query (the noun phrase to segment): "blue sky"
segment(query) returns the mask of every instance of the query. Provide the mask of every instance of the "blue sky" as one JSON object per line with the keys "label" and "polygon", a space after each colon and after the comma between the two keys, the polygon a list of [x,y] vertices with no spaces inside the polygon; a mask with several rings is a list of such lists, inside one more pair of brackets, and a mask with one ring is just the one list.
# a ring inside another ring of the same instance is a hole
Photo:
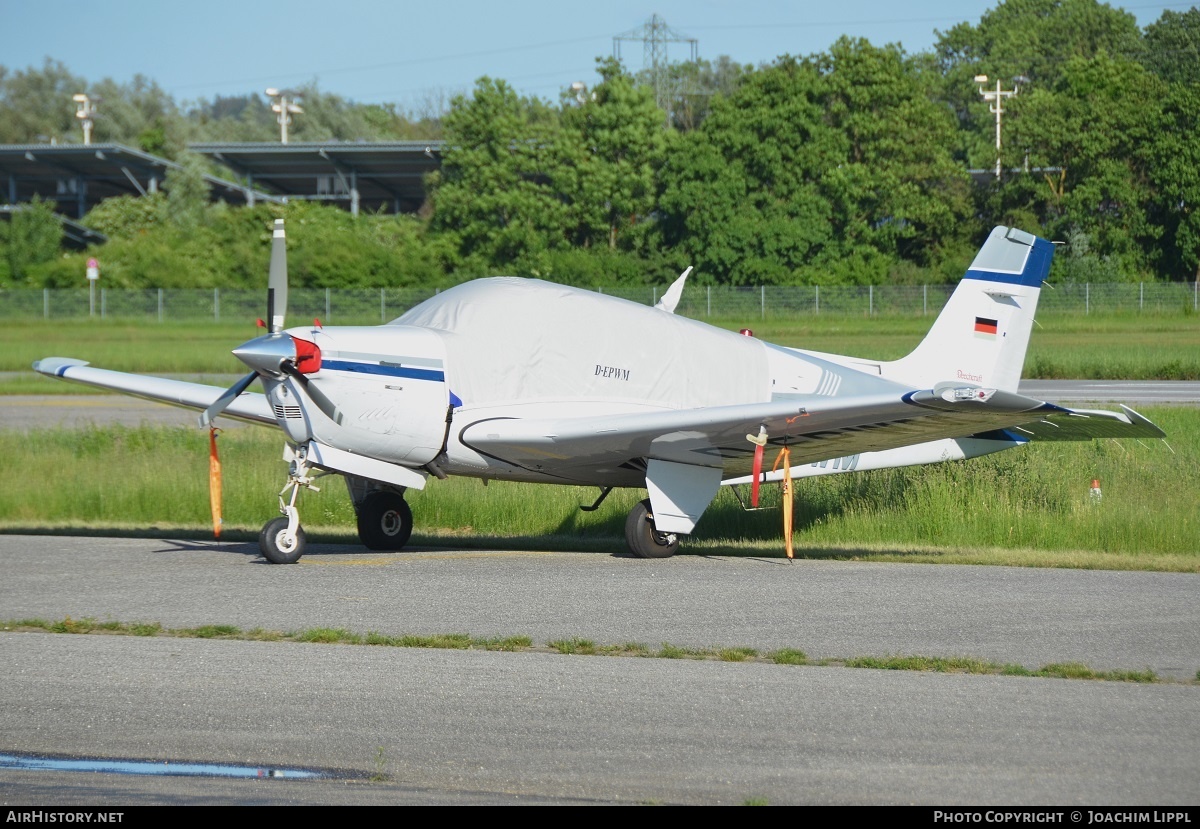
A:
{"label": "blue sky", "polygon": [[[154,80],[180,103],[316,81],[320,89],[363,103],[390,102],[407,111],[470,89],[482,75],[505,79],[523,94],[557,101],[561,90],[575,81],[594,82],[596,57],[614,54],[614,37],[638,33],[655,14],[675,33],[696,40],[699,57],[711,60],[725,54],[744,65],[768,62],[782,54],[805,55],[827,49],[841,34],[862,37],[877,45],[898,42],[910,53],[930,49],[937,35],[964,21],[974,23],[1000,0],[926,0],[909,4],[886,0],[842,0],[832,3],[767,0],[601,0],[589,3],[537,0],[391,0],[190,0],[0,0],[0,64],[11,70],[40,66],[47,57],[61,61],[74,73],[93,83],[107,77],[125,83],[140,73]],[[1183,12],[1193,4],[1132,1],[1116,5],[1133,14],[1142,27],[1158,19],[1165,8]],[[636,40],[620,40],[622,61],[633,71],[643,68],[644,45]],[[669,59],[688,59],[691,47],[684,42],[668,42]]]}

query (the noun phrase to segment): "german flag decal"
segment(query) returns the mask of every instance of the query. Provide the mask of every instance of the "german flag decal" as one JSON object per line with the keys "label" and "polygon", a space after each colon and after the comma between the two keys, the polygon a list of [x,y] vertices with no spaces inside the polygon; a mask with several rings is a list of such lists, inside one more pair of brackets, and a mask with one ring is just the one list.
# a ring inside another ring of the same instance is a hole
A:
{"label": "german flag decal", "polygon": [[974,330],[977,335],[982,335],[994,337],[998,332],[998,321],[994,319],[989,319],[976,316]]}

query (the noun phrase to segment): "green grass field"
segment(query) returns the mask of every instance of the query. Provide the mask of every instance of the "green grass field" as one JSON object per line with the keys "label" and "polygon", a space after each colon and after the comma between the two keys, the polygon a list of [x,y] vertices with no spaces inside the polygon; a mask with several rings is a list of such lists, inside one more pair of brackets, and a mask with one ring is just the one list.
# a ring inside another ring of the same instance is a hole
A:
{"label": "green grass field", "polygon": [[[1168,432],[1167,442],[1103,441],[1073,444],[1039,444],[967,462],[800,480],[796,487],[796,550],[800,557],[1186,571],[1200,571],[1200,527],[1194,513],[1200,490],[1200,410],[1163,406],[1143,412]],[[207,488],[207,436],[199,430],[164,428],[5,431],[0,423],[0,531],[211,534]],[[624,516],[643,491],[615,492],[596,513],[577,509],[595,500],[596,489],[436,479],[409,497],[417,521],[414,543],[623,551]],[[79,393],[85,388],[39,376],[28,370],[34,359],[71,355],[107,368],[156,374],[201,375],[216,386],[245,371],[229,350],[261,332],[251,324],[196,323],[163,325],[145,321],[83,320],[70,322],[16,321],[0,329],[0,372],[0,393]],[[1200,379],[1200,317],[1193,315],[1044,316],[1035,329],[1026,364],[1026,377],[1097,379]],[[249,426],[223,433],[225,538],[254,539],[265,520],[276,515],[276,495],[284,481],[280,436],[274,430]],[[883,359],[902,357],[922,339],[933,317],[823,317],[764,321],[754,327],[757,337],[790,346]],[[767,509],[745,513],[731,492],[723,490],[683,549],[685,553],[768,556],[784,555],[778,487],[765,489]],[[316,538],[355,542],[353,510],[340,477],[300,500],[305,527]],[[1098,506],[1087,497],[1092,478],[1100,478],[1105,496]],[[717,320],[736,331],[739,320]]]}
{"label": "green grass field", "polygon": [[[231,349],[262,332],[251,324],[206,323],[160,324],[154,322],[86,319],[69,321],[13,321],[0,328],[0,371],[17,373],[0,379],[0,393],[19,394],[86,393],[85,387],[39,377],[29,369],[35,360],[52,355],[85,359],[99,367],[154,374],[201,374],[222,378],[243,374],[246,368],[230,354]],[[1031,379],[1147,379],[1200,380],[1200,315],[1129,314],[1104,316],[1059,315],[1041,318],[1031,338],[1024,376]],[[787,346],[879,359],[898,359],[916,346],[927,332],[933,317],[881,316],[871,318],[823,315],[764,321],[755,325],[756,337]],[[741,327],[739,320],[715,319],[714,323],[733,331]]]}
{"label": "green grass field", "polygon": [[[965,462],[803,479],[796,482],[796,555],[806,558],[1200,572],[1200,523],[1195,506],[1200,490],[1200,411],[1189,407],[1157,407],[1144,411],[1169,434],[1167,442],[1107,441],[1037,444]],[[207,433],[184,427],[112,427],[0,432],[0,531],[210,535]],[[416,522],[413,544],[624,552],[623,525],[628,510],[644,491],[615,491],[595,513],[578,510],[596,499],[596,489],[454,479],[430,482],[425,490],[408,494]],[[219,439],[224,475],[224,538],[253,540],[264,522],[277,514],[277,494],[285,479],[281,437],[271,428],[248,427],[226,430]],[[722,491],[680,553],[783,557],[784,553],[779,485],[765,487],[762,511],[745,512],[727,489]],[[356,543],[352,506],[340,476],[329,476],[320,491],[301,494],[301,517],[313,539]],[[1093,477],[1102,481],[1103,499],[1096,505],[1088,495]]]}

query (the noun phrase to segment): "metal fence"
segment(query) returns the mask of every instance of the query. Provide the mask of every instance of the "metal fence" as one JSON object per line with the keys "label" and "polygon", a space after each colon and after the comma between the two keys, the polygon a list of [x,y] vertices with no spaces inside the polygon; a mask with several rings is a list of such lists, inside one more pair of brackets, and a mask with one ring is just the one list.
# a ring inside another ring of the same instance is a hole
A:
{"label": "metal fence", "polygon": [[[822,314],[864,316],[902,315],[917,316],[938,314],[955,286],[951,285],[919,286],[785,286],[743,287],[703,286],[686,290],[677,308],[678,314],[693,318],[722,317],[749,321]],[[0,289],[0,319],[110,318],[167,321],[246,321],[265,315],[263,290],[205,289],[90,290],[84,289]],[[1044,285],[1039,302],[1039,311],[1072,314],[1113,313],[1180,313],[1200,310],[1198,283],[1139,283]],[[293,289],[289,292],[288,317],[293,320],[319,318],[324,324],[372,324],[386,322],[435,294],[435,290],[384,288],[380,289]],[[656,303],[663,293],[658,287],[600,288],[602,293],[649,305]]]}

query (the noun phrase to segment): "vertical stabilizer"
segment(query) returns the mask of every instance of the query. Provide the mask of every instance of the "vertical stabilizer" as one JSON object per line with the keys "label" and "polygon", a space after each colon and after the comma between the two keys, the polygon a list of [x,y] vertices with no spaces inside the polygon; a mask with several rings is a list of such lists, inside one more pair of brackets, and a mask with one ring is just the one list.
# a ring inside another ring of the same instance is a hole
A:
{"label": "vertical stabilizer", "polygon": [[943,381],[1016,392],[1019,382],[1042,283],[1047,277],[1053,255],[1053,244],[1021,230],[999,226],[994,228],[919,347],[904,358],[881,366],[882,376],[914,387],[931,388]]}

